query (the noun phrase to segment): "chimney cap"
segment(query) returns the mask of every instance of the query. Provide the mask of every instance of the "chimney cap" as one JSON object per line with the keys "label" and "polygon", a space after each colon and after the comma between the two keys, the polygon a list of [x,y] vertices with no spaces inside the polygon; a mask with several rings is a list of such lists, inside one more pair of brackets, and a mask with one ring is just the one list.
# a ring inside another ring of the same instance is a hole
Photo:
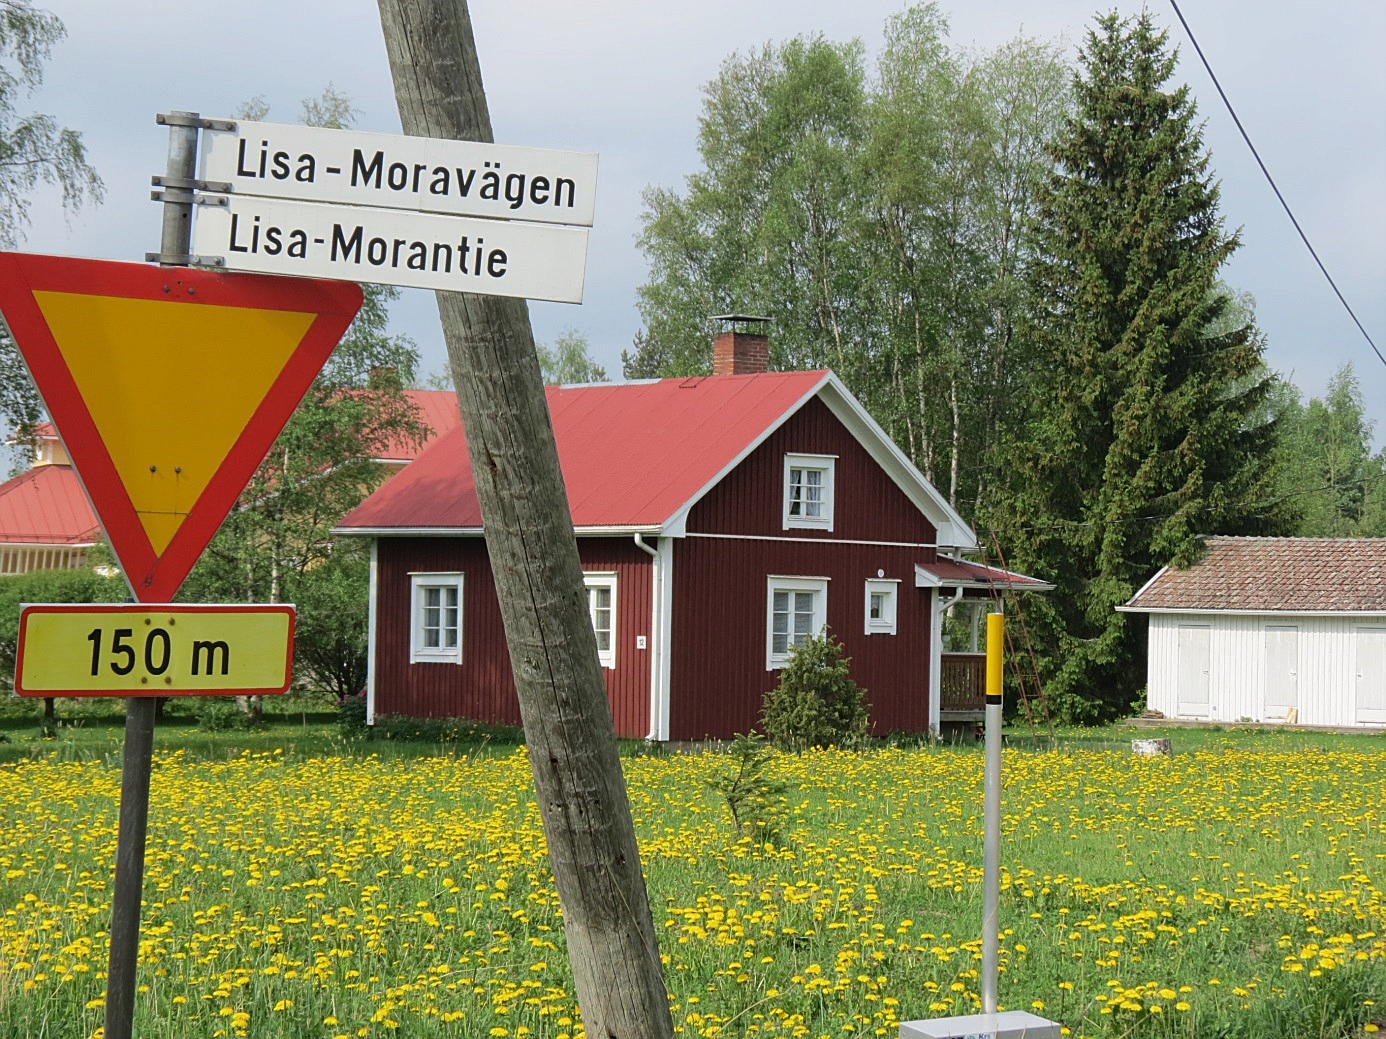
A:
{"label": "chimney cap", "polygon": [[711,315],[710,320],[714,321],[734,323],[749,323],[754,322],[765,323],[769,323],[773,320],[768,317],[755,316],[738,314]]}

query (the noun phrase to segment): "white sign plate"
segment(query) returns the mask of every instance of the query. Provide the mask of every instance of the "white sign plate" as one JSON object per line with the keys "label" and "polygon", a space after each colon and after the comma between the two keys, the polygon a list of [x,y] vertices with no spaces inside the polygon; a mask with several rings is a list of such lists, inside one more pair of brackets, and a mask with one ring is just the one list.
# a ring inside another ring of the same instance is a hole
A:
{"label": "white sign plate", "polygon": [[597,154],[457,141],[303,126],[234,120],[236,131],[203,130],[200,179],[231,184],[232,193],[311,202],[361,205],[426,212],[590,226],[594,219]]}
{"label": "white sign plate", "polygon": [[193,253],[205,257],[221,257],[226,269],[577,303],[582,299],[588,231],[584,228],[404,212],[357,206],[332,206],[232,195],[227,206],[198,205],[192,238]]}

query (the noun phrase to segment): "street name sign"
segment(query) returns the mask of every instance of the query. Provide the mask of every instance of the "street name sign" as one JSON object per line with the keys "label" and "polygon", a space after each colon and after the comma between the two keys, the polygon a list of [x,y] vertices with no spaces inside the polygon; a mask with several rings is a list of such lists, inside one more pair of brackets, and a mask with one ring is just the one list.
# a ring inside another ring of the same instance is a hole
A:
{"label": "street name sign", "polygon": [[345,204],[524,221],[590,226],[594,220],[597,154],[241,120],[211,120],[212,128],[202,132],[200,179],[228,184],[232,193],[320,203]]}
{"label": "street name sign", "polygon": [[21,608],[15,682],[16,694],[29,697],[236,695],[279,694],[287,691],[291,682],[294,609],[288,605],[109,605],[27,604]]}
{"label": "street name sign", "polygon": [[359,206],[322,205],[232,194],[224,197],[225,205],[199,205],[193,231],[193,250],[204,262],[213,257],[229,269],[404,286],[576,303],[582,300],[588,232],[586,228],[419,213]]}
{"label": "street name sign", "polygon": [[359,286],[347,282],[294,279],[5,252],[0,252],[0,308],[136,598],[145,603],[170,601],[354,317],[363,300]]}

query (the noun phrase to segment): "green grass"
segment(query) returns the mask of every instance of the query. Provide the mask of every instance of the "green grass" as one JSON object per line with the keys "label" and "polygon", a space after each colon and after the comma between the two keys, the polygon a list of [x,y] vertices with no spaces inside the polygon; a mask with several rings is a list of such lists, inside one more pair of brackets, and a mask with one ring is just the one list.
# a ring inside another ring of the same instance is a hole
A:
{"label": "green grass", "polygon": [[[389,740],[345,740],[327,713],[278,710],[261,730],[205,733],[176,716],[156,731],[138,1032],[143,1039],[266,1037],[575,1037],[579,1020],[525,755],[501,735],[448,726],[400,727]],[[1174,758],[1135,759],[1128,729],[1062,732],[1058,752],[1007,748],[1002,887],[1002,1005],[1039,1011],[1090,1039],[1362,1039],[1386,1020],[1386,742],[1378,737],[1174,730]],[[974,1012],[978,998],[981,838],[981,748],[974,745],[775,755],[768,767],[785,786],[781,845],[737,836],[713,781],[733,766],[726,753],[643,754],[623,760],[676,1022],[687,1036],[894,1037],[900,1020]],[[32,716],[6,720],[8,764],[0,765],[0,1036],[88,1039],[99,1022],[119,765],[120,716],[91,710],[43,741]]]}

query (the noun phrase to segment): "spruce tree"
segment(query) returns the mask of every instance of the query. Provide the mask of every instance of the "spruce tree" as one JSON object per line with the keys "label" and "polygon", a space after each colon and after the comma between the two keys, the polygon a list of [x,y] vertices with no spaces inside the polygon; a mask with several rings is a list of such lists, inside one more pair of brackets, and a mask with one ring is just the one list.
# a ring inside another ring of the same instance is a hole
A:
{"label": "spruce tree", "polygon": [[1115,612],[1161,565],[1190,563],[1199,553],[1198,534],[1277,533],[1269,461],[1274,431],[1264,415],[1268,381],[1259,367],[1262,344],[1253,322],[1226,320],[1234,301],[1218,281],[1220,268],[1240,243],[1219,218],[1219,196],[1187,86],[1167,86],[1177,60],[1162,33],[1147,12],[1136,18],[1099,17],[1086,38],[1075,79],[1075,108],[1052,148],[1057,168],[1039,202],[1040,257],[1030,271],[1032,303],[1027,332],[1035,363],[1032,410],[1014,445],[1010,492],[995,518],[1012,565],[1055,582],[1055,592],[1027,601],[1026,610],[1051,705],[1071,721],[1108,718],[1130,707],[1144,684],[1144,621]]}

